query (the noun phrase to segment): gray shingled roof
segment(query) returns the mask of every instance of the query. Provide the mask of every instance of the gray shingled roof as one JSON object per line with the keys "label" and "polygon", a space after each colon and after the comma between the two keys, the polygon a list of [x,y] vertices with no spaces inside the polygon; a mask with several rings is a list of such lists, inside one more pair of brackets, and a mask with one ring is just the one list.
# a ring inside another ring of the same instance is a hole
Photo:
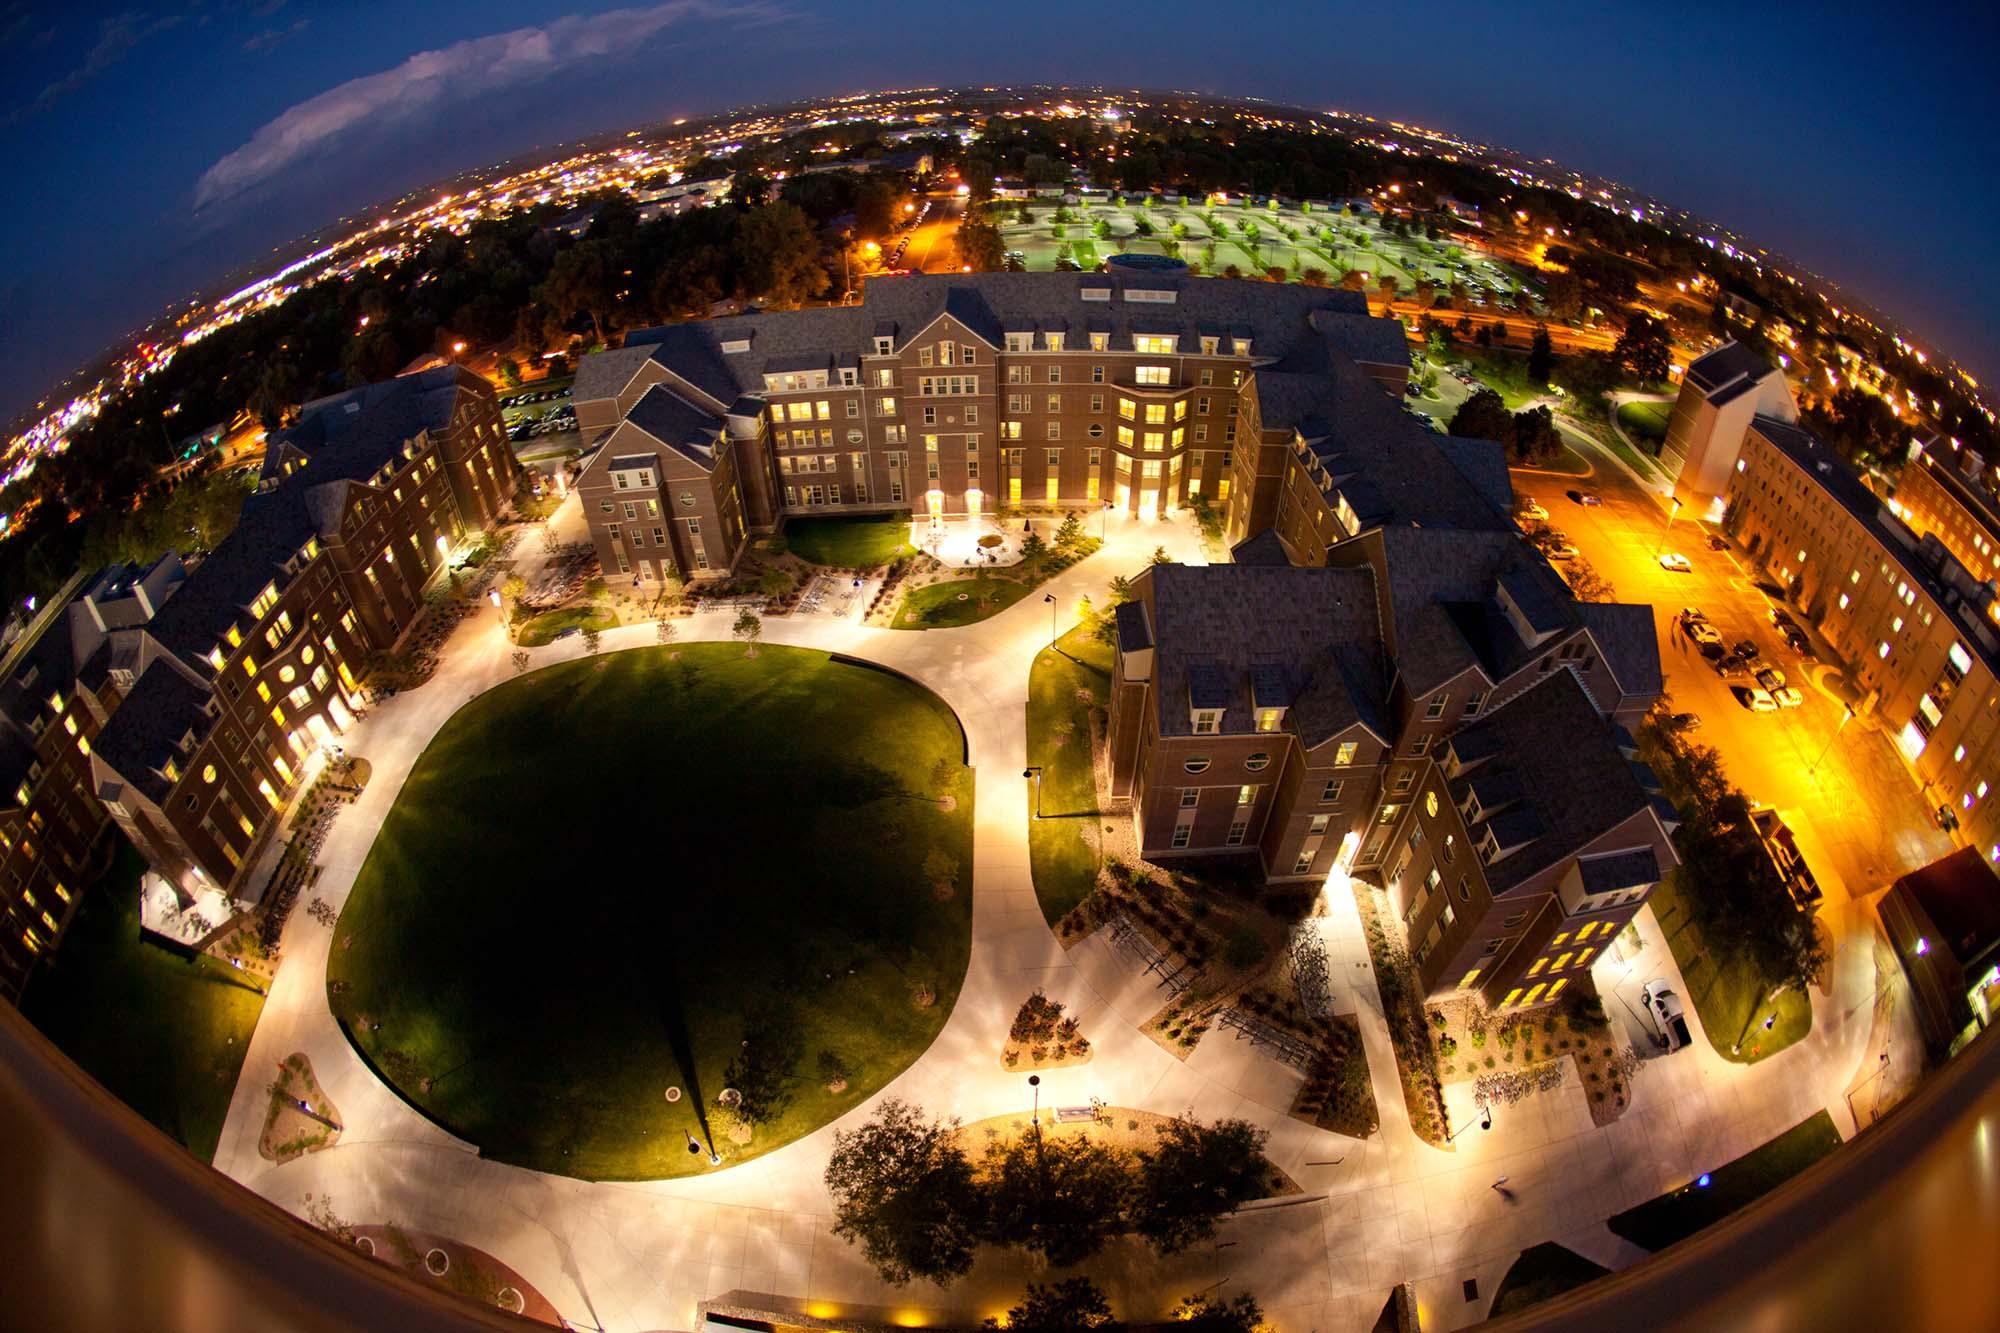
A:
{"label": "gray shingled roof", "polygon": [[164,800],[172,785],[161,770],[176,753],[180,740],[192,729],[201,734],[195,723],[203,718],[203,709],[212,692],[166,660],[156,660],[140,677],[98,737],[94,750],[97,759],[157,803]]}
{"label": "gray shingled roof", "polygon": [[1657,631],[1651,606],[1642,604],[1606,603],[1575,603],[1575,612],[1599,647],[1609,669],[1625,694],[1637,696],[1658,695],[1664,688]]}
{"label": "gray shingled roof", "polygon": [[706,468],[713,465],[713,443],[723,428],[721,419],[679,397],[663,384],[655,384],[633,405],[625,420],[662,444]]}
{"label": "gray shingled roof", "polygon": [[1288,693],[1292,700],[1285,726],[1312,747],[1360,722],[1382,736],[1386,672],[1379,635],[1371,570],[1230,564],[1209,566],[1162,565],[1146,575],[1156,643],[1155,697],[1161,734],[1191,735],[1190,697],[1213,698],[1215,703],[1191,705],[1223,708],[1220,731],[1241,734],[1254,729],[1253,682],[1262,680],[1268,693]]}
{"label": "gray shingled roof", "polygon": [[[1520,783],[1513,803],[1500,806],[1492,819],[1503,845],[1521,836],[1530,817],[1535,827],[1524,845],[1486,865],[1489,886],[1496,896],[1570,856],[1630,817],[1651,808],[1651,799],[1635,780],[1606,723],[1572,672],[1557,671],[1460,731],[1450,742],[1463,763],[1476,753],[1491,754],[1476,772],[1482,778],[1511,772]],[[1477,825],[1469,832],[1476,843],[1482,834]]]}

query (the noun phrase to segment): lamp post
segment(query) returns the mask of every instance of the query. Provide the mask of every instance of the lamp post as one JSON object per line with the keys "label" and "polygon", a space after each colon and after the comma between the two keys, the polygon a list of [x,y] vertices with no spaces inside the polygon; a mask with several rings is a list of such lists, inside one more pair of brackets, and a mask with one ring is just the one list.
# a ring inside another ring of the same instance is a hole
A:
{"label": "lamp post", "polygon": [[1051,639],[1052,645],[1060,636],[1058,626],[1058,603],[1053,593],[1045,594],[1044,601],[1050,607],[1051,615]]}
{"label": "lamp post", "polygon": [[1817,769],[1822,765],[1830,750],[1847,723],[1855,715],[1851,706],[1844,707],[1842,720],[1837,726],[1820,755],[1809,769],[1809,778],[1816,777]]}
{"label": "lamp post", "polygon": [[1038,1127],[1039,1086],[1041,1081],[1038,1074],[1031,1074],[1028,1080],[1033,1096],[1031,1119],[1031,1125]]}
{"label": "lamp post", "polygon": [[[1037,821],[1042,818],[1041,801],[1043,766],[1030,766],[1024,769],[1023,775],[1024,779],[1033,779],[1035,795],[1034,802],[1034,817]],[[1038,1077],[1031,1080],[1037,1084]]]}
{"label": "lamp post", "polygon": [[496,611],[496,620],[504,635],[506,626],[501,594],[497,587],[488,589],[488,599]]}

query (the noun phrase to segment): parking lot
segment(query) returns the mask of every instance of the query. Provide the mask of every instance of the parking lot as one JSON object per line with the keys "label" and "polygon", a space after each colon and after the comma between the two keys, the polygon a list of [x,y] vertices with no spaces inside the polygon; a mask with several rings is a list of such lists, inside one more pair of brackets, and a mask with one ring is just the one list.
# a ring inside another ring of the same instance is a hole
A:
{"label": "parking lot", "polygon": [[[1775,807],[1798,835],[1800,845],[1830,904],[1878,892],[1899,875],[1951,851],[1952,844],[1931,819],[1930,811],[1889,738],[1864,717],[1849,718],[1835,663],[1816,636],[1808,635],[1810,653],[1794,648],[1770,616],[1776,601],[1761,588],[1748,558],[1735,548],[1714,549],[1707,527],[1683,516],[1669,526],[1663,503],[1600,458],[1596,476],[1586,481],[1518,471],[1514,478],[1517,497],[1534,499],[1549,511],[1550,520],[1613,587],[1617,600],[1653,605],[1666,687],[1674,708],[1701,719],[1694,739],[1717,748],[1732,780],[1753,802]],[[1727,649],[1746,642],[1799,693],[1798,705],[1753,712],[1738,691],[1754,684],[1747,672],[1720,675],[1678,622],[1684,608],[1699,608]],[[1660,556],[1685,556],[1685,572],[1663,568]],[[1572,489],[1601,503],[1579,503],[1566,493]]]}
{"label": "parking lot", "polygon": [[576,426],[571,394],[571,379],[537,381],[504,394],[498,400],[509,439],[515,444],[517,454],[546,453],[551,448],[566,448],[573,444]]}

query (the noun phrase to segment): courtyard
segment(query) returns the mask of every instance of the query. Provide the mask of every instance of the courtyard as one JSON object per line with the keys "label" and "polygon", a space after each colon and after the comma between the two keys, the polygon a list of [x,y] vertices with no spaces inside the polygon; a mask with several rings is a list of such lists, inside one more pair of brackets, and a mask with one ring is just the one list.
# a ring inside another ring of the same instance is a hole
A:
{"label": "courtyard", "polygon": [[[708,1146],[733,1163],[769,1150],[860,1104],[925,1050],[951,1010],[969,954],[971,781],[957,718],[935,696],[894,675],[799,649],[708,644],[617,653],[544,670],[491,691],[453,717],[420,758],[381,829],[338,923],[329,968],[329,998],[347,1033],[380,1075],[429,1116],[494,1159],[585,1178],[651,1178],[708,1170]],[[740,1115],[717,1103],[726,1086],[744,1099]]]}

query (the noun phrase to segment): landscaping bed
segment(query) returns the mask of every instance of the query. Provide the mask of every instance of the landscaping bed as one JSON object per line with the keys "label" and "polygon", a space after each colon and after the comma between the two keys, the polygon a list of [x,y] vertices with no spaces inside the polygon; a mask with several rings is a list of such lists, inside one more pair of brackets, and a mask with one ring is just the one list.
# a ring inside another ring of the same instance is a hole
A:
{"label": "landscaping bed", "polygon": [[[1118,1153],[1131,1153],[1152,1148],[1163,1130],[1175,1117],[1138,1109],[1093,1103],[1094,1120],[1057,1121],[1055,1107],[1044,1103],[1040,1110],[1040,1130],[1046,1142],[1064,1138],[1085,1139]],[[1030,1116],[1016,1112],[967,1123],[958,1129],[960,1145],[976,1164],[1005,1151],[1009,1146],[1033,1132]],[[1263,1158],[1265,1198],[1303,1194],[1302,1186],[1268,1158]]]}
{"label": "landscaping bed", "polygon": [[1449,1143],[1437,1053],[1413,962],[1400,943],[1386,931],[1387,903],[1382,891],[1356,879],[1353,886],[1390,1035],[1412,1129],[1426,1142],[1441,1148]]}
{"label": "landscaping bed", "polygon": [[1439,1076],[1445,1084],[1474,1082],[1491,1099],[1505,1103],[1558,1082],[1563,1061],[1574,1061],[1595,1124],[1602,1126],[1619,1118],[1630,1104],[1631,1078],[1638,1065],[1637,1053],[1618,1049],[1600,998],[1585,977],[1557,1003],[1526,1012],[1495,1016],[1476,997],[1427,1005]]}
{"label": "landscaping bed", "polygon": [[1020,1007],[1001,1052],[1001,1064],[1005,1069],[1025,1072],[1085,1063],[1091,1058],[1091,1043],[1082,1034],[1076,1017],[1064,1015],[1064,1004],[1050,998],[1038,987]]}
{"label": "landscaping bed", "polygon": [[1072,513],[1059,525],[1052,542],[1032,533],[1023,543],[1021,560],[1012,565],[954,569],[922,555],[910,568],[892,568],[903,591],[900,601],[893,601],[885,623],[897,629],[947,628],[979,622],[1014,605],[1039,585],[1102,548],[1101,539],[1084,535],[1079,517]]}
{"label": "landscaping bed", "polygon": [[791,553],[807,563],[838,568],[879,567],[916,553],[908,541],[911,519],[908,510],[896,514],[827,518],[788,518],[782,534]]}
{"label": "landscaping bed", "polygon": [[312,1152],[333,1146],[339,1139],[341,1119],[337,1109],[318,1084],[308,1057],[301,1052],[288,1056],[278,1067],[277,1077],[268,1085],[269,1105],[258,1141],[259,1155],[268,1161],[283,1163]]}
{"label": "landscaping bed", "polygon": [[[1037,655],[1030,673],[1027,710],[1027,762],[1040,767],[1039,817],[1031,819],[1029,831],[1031,870],[1038,902],[1047,921],[1054,926],[1090,893],[1099,878],[1104,838],[1095,770],[1095,751],[1114,661],[1113,650],[1085,626],[1078,626]],[[1071,932],[1062,937],[1068,942],[1080,937]]]}
{"label": "landscaping bed", "polygon": [[1508,1270],[1494,1296],[1487,1318],[1495,1318],[1522,1310],[1540,1302],[1582,1286],[1612,1271],[1556,1243],[1546,1242],[1531,1247],[1522,1253]]}

